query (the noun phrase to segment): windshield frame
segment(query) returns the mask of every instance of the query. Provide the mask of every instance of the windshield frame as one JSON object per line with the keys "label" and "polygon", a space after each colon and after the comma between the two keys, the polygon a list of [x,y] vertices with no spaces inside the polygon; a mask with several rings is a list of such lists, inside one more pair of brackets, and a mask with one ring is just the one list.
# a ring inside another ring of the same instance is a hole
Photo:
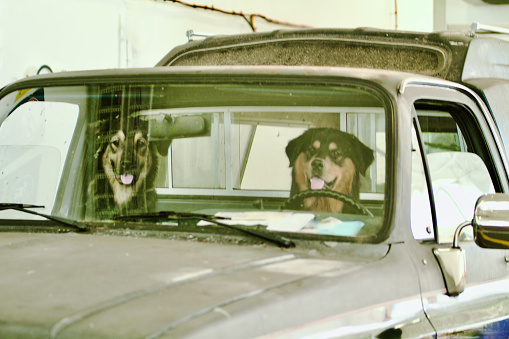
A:
{"label": "windshield frame", "polygon": [[[137,84],[205,84],[236,84],[265,83],[277,85],[288,83],[295,85],[338,86],[347,86],[359,88],[368,91],[380,99],[386,112],[385,120],[386,140],[386,182],[384,196],[392,196],[396,189],[394,180],[395,176],[395,167],[394,162],[396,142],[396,118],[394,96],[383,85],[382,81],[368,81],[379,76],[376,71],[372,73],[363,73],[357,78],[357,72],[348,71],[346,76],[335,72],[330,72],[331,68],[315,67],[256,67],[180,67],[144,69],[78,72],[45,75],[24,79],[3,88],[0,92],[0,100],[5,96],[14,91],[26,88],[49,87],[83,86],[101,84],[116,84],[121,83],[130,85]],[[368,236],[360,239],[342,236],[302,234],[290,232],[280,232],[284,235],[293,238],[327,241],[373,243],[379,243],[387,239],[392,231],[392,221],[395,199],[385,199],[382,226],[379,232],[374,236]],[[61,211],[71,207],[66,205],[61,196],[63,188],[58,188],[58,196],[55,206]],[[61,180],[69,180],[71,176],[67,163]],[[399,81],[392,79],[389,85]],[[73,143],[82,141],[73,138]]]}

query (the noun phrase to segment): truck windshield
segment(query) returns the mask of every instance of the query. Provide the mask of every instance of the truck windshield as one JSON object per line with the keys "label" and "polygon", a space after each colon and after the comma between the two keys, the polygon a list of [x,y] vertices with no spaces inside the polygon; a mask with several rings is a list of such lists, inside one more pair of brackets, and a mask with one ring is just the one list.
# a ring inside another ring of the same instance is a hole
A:
{"label": "truck windshield", "polygon": [[[361,84],[322,85],[299,83],[243,82],[196,82],[183,83],[112,83],[72,86],[27,88],[9,93],[0,100],[0,203],[32,204],[40,206],[37,212],[84,221],[106,221],[128,216],[142,216],[161,212],[192,213],[220,217],[222,223],[258,227],[267,231],[345,237],[375,236],[383,227],[386,160],[387,111],[380,93]],[[12,220],[39,218],[16,210],[2,210],[0,218]],[[152,218],[143,221],[153,223],[162,221]]]}

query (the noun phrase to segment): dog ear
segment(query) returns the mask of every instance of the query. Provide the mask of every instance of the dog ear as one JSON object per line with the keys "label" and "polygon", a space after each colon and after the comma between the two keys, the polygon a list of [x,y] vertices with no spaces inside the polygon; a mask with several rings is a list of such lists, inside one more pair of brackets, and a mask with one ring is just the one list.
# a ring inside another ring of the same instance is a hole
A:
{"label": "dog ear", "polygon": [[104,151],[105,145],[106,136],[108,132],[107,127],[108,129],[108,125],[106,120],[98,120],[98,121],[91,123],[87,126],[88,140],[92,141],[92,147],[94,147],[94,157],[96,160],[103,151]]}
{"label": "dog ear", "polygon": [[374,160],[374,151],[368,147],[355,137],[354,139],[356,152],[355,157],[357,159],[356,164],[358,168],[360,174],[365,175],[368,168],[370,167]]}
{"label": "dog ear", "polygon": [[289,167],[293,167],[295,163],[295,161],[297,157],[301,152],[301,145],[303,144],[303,140],[308,137],[307,136],[307,132],[305,132],[305,133],[294,139],[289,141],[289,142],[285,150],[290,162]]}

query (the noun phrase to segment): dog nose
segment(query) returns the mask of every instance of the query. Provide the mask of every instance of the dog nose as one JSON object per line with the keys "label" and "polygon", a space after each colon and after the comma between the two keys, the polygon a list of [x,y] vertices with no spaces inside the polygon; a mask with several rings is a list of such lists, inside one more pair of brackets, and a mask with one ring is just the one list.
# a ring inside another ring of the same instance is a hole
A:
{"label": "dog nose", "polygon": [[321,172],[325,166],[325,164],[324,160],[320,159],[314,159],[311,164],[312,170],[317,172],[321,173]]}
{"label": "dog nose", "polygon": [[129,159],[125,158],[123,159],[122,160],[120,166],[120,171],[123,173],[128,172],[132,167],[132,161]]}

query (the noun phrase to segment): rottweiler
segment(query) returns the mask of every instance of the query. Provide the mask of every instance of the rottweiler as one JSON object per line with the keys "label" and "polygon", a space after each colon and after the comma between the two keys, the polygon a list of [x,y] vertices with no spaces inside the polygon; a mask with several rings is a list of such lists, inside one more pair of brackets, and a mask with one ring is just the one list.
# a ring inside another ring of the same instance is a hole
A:
{"label": "rottweiler", "polygon": [[[328,190],[342,193],[355,201],[359,201],[360,175],[365,175],[368,168],[374,161],[374,152],[353,135],[333,128],[311,128],[298,137],[290,141],[285,149],[292,168],[292,181],[290,197],[304,191],[313,190]],[[352,213],[351,207],[338,199],[326,197],[310,197],[304,199],[301,208],[308,211],[338,213]]]}

